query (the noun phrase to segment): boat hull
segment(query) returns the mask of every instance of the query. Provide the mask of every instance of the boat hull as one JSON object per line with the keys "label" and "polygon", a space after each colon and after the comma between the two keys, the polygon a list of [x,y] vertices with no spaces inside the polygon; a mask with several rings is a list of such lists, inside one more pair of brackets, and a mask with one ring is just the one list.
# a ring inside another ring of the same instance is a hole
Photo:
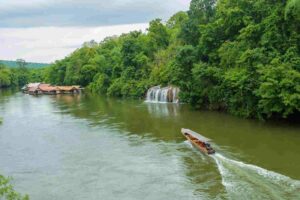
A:
{"label": "boat hull", "polygon": [[206,154],[210,155],[215,153],[215,150],[211,149],[213,148],[207,149],[207,148],[205,144],[206,143],[198,139],[193,137],[190,135],[186,133],[183,133],[183,134],[192,145],[202,152]]}

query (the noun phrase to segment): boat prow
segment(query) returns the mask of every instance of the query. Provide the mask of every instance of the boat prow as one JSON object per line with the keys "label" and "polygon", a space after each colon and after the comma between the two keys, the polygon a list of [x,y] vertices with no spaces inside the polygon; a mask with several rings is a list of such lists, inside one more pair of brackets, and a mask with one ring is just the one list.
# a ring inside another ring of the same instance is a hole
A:
{"label": "boat prow", "polygon": [[215,152],[215,151],[211,146],[209,142],[211,141],[211,140],[191,130],[182,128],[181,132],[191,143],[201,151],[207,154],[214,154]]}

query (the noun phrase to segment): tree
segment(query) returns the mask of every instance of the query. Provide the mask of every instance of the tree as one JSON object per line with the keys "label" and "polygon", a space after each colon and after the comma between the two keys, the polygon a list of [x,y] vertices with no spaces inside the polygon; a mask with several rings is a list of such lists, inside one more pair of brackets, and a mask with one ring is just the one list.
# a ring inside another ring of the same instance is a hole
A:
{"label": "tree", "polygon": [[0,196],[1,200],[3,198],[9,200],[29,200],[29,196],[27,195],[23,196],[16,192],[13,187],[10,183],[10,179],[3,177],[5,176],[0,175]]}
{"label": "tree", "polygon": [[161,23],[161,19],[156,19],[151,21],[148,30],[148,36],[150,39],[150,43],[151,49],[152,51],[156,51],[160,49],[166,49],[169,44],[169,37],[170,37],[165,26]]}
{"label": "tree", "polygon": [[[174,85],[180,87],[180,97],[182,101],[192,104],[196,108],[202,108],[225,111],[242,117],[257,118],[288,118],[293,115],[300,115],[299,89],[300,57],[300,45],[299,0],[261,0],[257,1],[241,0],[192,0],[188,11],[175,13],[165,24],[159,19],[152,20],[146,33],[135,31],[117,36],[106,38],[98,44],[94,42],[87,43],[64,59],[55,63],[48,69],[44,70],[46,79],[55,84],[82,84],[93,92],[122,97],[128,97],[143,98],[148,88],[155,85]],[[39,77],[38,73],[35,77]]]}
{"label": "tree", "polygon": [[99,44],[94,40],[90,40],[92,41],[84,42],[82,46],[82,47],[89,48],[93,48],[97,46]]}
{"label": "tree", "polygon": [[180,33],[181,38],[185,41],[186,44],[190,44],[195,46],[198,44],[200,37],[200,25],[203,25],[208,23],[212,21],[214,17],[215,14],[215,10],[216,0],[192,0],[190,4],[190,8],[188,12],[189,19],[182,25],[181,35]]}
{"label": "tree", "polygon": [[285,17],[286,19],[291,18],[293,18],[299,21],[300,21],[300,0],[289,0],[285,8]]}
{"label": "tree", "polygon": [[24,69],[25,68],[27,64],[25,60],[23,59],[17,59],[16,62],[19,68]]}
{"label": "tree", "polygon": [[4,65],[0,63],[0,88],[7,87],[11,86],[11,79],[12,73],[11,75],[11,70],[10,70],[4,66]]}

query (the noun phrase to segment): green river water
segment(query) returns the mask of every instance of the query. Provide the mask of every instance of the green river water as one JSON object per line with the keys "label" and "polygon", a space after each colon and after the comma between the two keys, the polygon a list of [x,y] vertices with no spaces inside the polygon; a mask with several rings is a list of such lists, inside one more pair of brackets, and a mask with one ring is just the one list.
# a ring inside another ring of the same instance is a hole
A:
{"label": "green river water", "polygon": [[[18,192],[29,195],[32,200],[77,200],[120,199],[124,200],[141,199],[151,200],[228,199],[300,199],[300,125],[280,122],[270,123],[241,119],[225,114],[206,111],[194,111],[187,105],[147,103],[135,100],[124,100],[85,95],[40,96],[38,97],[26,95],[19,92],[0,91],[0,115],[3,119],[0,129],[0,174],[14,178],[12,182]],[[212,145],[218,153],[212,156],[205,155],[193,148],[179,132],[184,127],[199,132],[213,140]]]}

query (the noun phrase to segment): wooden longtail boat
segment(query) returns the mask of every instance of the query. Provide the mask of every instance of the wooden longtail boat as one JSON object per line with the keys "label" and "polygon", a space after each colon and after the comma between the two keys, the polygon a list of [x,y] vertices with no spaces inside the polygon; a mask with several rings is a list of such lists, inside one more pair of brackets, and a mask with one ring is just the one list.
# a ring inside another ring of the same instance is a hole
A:
{"label": "wooden longtail boat", "polygon": [[182,128],[181,132],[191,143],[201,151],[204,153],[209,154],[214,154],[215,152],[215,151],[211,146],[209,142],[211,141],[211,140],[195,132],[188,129],[186,129]]}

